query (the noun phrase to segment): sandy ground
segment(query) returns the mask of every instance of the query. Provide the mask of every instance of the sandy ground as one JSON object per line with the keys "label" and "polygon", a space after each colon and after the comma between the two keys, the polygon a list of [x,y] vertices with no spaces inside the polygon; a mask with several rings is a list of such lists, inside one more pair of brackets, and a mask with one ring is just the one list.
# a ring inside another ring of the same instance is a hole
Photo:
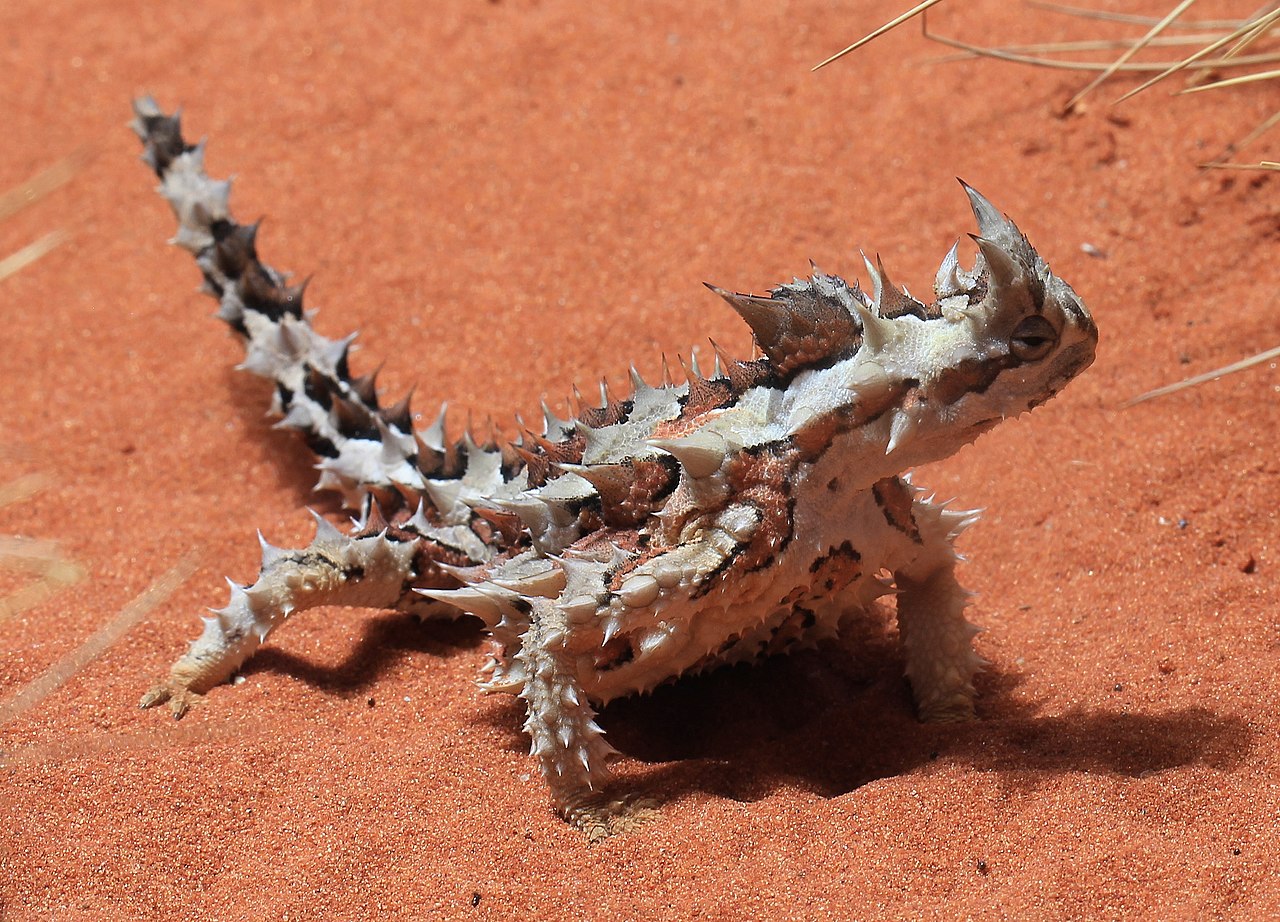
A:
{"label": "sandy ground", "polygon": [[[67,185],[0,224],[0,254],[59,229],[69,240],[0,284],[0,500],[0,552],[0,826],[0,918],[15,919],[816,918],[1271,918],[1280,906],[1280,546],[1279,373],[1273,365],[1126,410],[1127,397],[1276,344],[1277,181],[1193,168],[1275,109],[1274,85],[1172,101],[1158,91],[1109,111],[1110,90],[1073,118],[1054,115],[1082,78],[991,63],[922,64],[938,51],[908,28],[815,75],[807,68],[906,3],[579,4],[561,0],[367,4],[9,0],[0,8],[1,190],[84,147],[91,158]],[[927,291],[942,253],[973,224],[954,177],[962,176],[1008,211],[1091,306],[1103,335],[1097,364],[1059,398],[916,478],[988,513],[961,541],[987,659],[977,724],[938,729],[914,721],[891,628],[808,654],[683,682],[604,712],[624,786],[662,801],[660,821],[593,847],[554,816],[521,735],[518,702],[477,692],[480,632],[373,612],[325,611],[290,624],[245,671],[180,722],[135,708],[139,694],[195,633],[203,606],[223,604],[222,575],[250,579],[258,563],[257,526],[277,545],[309,541],[313,478],[305,450],[263,418],[264,386],[232,371],[239,346],[214,319],[187,257],[164,244],[173,227],[125,127],[130,96],[144,90],[185,109],[189,134],[210,136],[209,171],[237,174],[236,215],[266,217],[260,245],[268,262],[310,275],[322,333],[361,331],[360,367],[386,362],[381,384],[393,396],[414,383],[424,417],[445,397],[459,417],[508,419],[603,373],[616,383],[710,337],[741,356],[750,348],[746,329],[700,282],[757,291],[818,265],[857,277],[859,246],[881,253],[895,279]],[[981,39],[1008,4],[957,2],[938,25]],[[1006,28],[1012,38],[1081,36],[1094,26],[1020,12]]]}

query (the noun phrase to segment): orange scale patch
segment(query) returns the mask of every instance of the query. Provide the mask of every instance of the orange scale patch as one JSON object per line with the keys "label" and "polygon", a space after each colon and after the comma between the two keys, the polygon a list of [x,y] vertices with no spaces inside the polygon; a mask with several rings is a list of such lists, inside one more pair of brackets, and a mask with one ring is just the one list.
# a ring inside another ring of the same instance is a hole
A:
{"label": "orange scale patch", "polygon": [[748,572],[767,566],[785,547],[793,535],[794,521],[794,500],[789,487],[795,471],[802,460],[799,450],[793,446],[780,444],[755,452],[742,452],[731,460],[726,471],[734,502],[752,505],[760,512],[761,519],[750,542],[739,556],[737,564]]}

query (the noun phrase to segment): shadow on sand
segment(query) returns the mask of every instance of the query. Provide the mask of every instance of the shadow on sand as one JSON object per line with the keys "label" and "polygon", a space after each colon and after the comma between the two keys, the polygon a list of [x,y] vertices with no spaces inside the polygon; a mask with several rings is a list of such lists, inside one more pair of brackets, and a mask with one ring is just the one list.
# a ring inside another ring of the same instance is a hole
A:
{"label": "shadow on sand", "polygon": [[[1125,712],[1110,705],[1049,716],[1038,716],[1039,705],[1018,702],[1011,693],[1021,682],[1019,675],[991,668],[980,677],[979,721],[965,725],[923,725],[915,719],[894,636],[887,628],[868,627],[857,637],[798,654],[682,679],[645,696],[619,700],[604,708],[599,718],[611,741],[625,756],[651,765],[639,782],[645,795],[669,801],[696,790],[750,803],[780,788],[800,786],[822,796],[836,797],[877,779],[902,775],[941,759],[999,772],[1014,786],[1035,786],[1047,773],[1086,772],[1136,777],[1197,763],[1228,772],[1248,753],[1253,735],[1244,721],[1197,706],[1157,714]],[[381,674],[400,661],[421,653],[437,659],[465,651],[479,661],[480,629],[473,619],[422,624],[411,616],[386,614],[368,619],[358,642],[342,663],[328,668],[274,646],[265,648],[245,667],[248,672],[281,671],[334,695],[355,697],[375,692]],[[529,744],[520,733],[523,706],[513,698],[485,710],[486,717],[509,734],[508,747],[523,752]]]}

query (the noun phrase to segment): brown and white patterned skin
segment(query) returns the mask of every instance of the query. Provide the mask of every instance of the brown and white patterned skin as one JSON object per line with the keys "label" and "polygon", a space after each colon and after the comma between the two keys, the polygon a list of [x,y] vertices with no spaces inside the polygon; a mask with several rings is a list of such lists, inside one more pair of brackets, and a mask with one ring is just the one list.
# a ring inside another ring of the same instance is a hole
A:
{"label": "brown and white patterned skin", "polygon": [[407,402],[383,409],[371,378],[352,378],[346,363],[349,338],[332,342],[312,331],[299,289],[257,258],[253,228],[235,224],[228,211],[229,184],[204,175],[201,149],[183,141],[178,120],[141,98],[133,125],[181,225],[175,242],[193,253],[222,316],[247,343],[244,367],[275,382],[273,407],[318,455],[322,487],[337,489],[363,515],[349,535],[319,517],[317,536],[309,547],[289,552],[264,543],[261,573],[250,587],[233,584],[230,604],[212,615],[188,651],[142,699],[144,708],[168,701],[179,716],[196,695],[229,678],[280,623],[296,612],[320,605],[383,607],[434,616],[478,615],[492,637],[481,686],[521,696],[527,707],[526,729],[559,813],[597,838],[628,822],[629,807],[604,795],[612,751],[594,720],[595,706],[690,673],[790,650],[838,634],[846,621],[893,593],[908,677],[922,720],[964,720],[973,715],[974,627],[963,617],[968,595],[956,581],[953,540],[976,516],[927,499],[903,472],[947,456],[1002,420],[1043,403],[1092,362],[1098,333],[1087,311],[1008,219],[966,185],[979,228],[975,267],[963,271],[954,246],[937,273],[934,302],[925,305],[891,283],[880,265],[868,263],[872,293],[818,271],[759,297],[714,289],[749,323],[762,356],[748,362],[719,357],[710,376],[692,368],[685,383],[649,385],[633,373],[633,392],[562,421],[548,412],[542,431],[504,445],[446,440],[444,418],[415,434]]}

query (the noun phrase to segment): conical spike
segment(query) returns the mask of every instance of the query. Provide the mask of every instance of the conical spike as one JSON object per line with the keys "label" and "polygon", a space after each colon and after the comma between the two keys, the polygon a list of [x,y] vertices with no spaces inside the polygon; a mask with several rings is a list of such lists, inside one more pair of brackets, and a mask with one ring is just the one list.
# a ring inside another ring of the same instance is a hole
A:
{"label": "conical spike", "polygon": [[453,590],[427,589],[414,589],[413,591],[422,595],[453,606],[480,618],[488,625],[495,625],[502,618],[502,609],[497,601],[489,595],[473,587],[469,586]]}
{"label": "conical spike", "polygon": [[333,394],[328,416],[333,427],[345,437],[353,439],[371,439],[376,428],[372,418],[364,405],[335,393]]}
{"label": "conical spike", "polygon": [[785,333],[787,325],[788,306],[785,301],[777,300],[773,298],[734,293],[704,281],[704,286],[725,300],[743,319],[751,329],[758,345],[769,354],[771,344],[778,342]]}
{"label": "conical spike", "polygon": [[1044,268],[1044,263],[1013,221],[1003,214],[989,201],[962,181],[962,186],[965,190],[979,225],[979,236],[992,240],[1001,245],[1015,259],[1029,269],[1039,272]]}
{"label": "conical spike", "polygon": [[245,272],[251,264],[257,261],[256,238],[259,228],[259,222],[247,225],[232,224],[226,227],[219,225],[212,228],[215,241],[214,254],[217,266],[227,278],[237,278]]}
{"label": "conical spike", "polygon": [[525,596],[534,595],[545,597],[553,597],[564,588],[565,580],[561,570],[554,568],[510,579],[494,577],[492,581],[497,585]]}
{"label": "conical spike", "polygon": [[371,494],[367,494],[359,524],[360,530],[379,534],[385,531],[388,526],[387,521],[376,498]]}
{"label": "conical spike", "polygon": [[425,491],[433,506],[443,515],[447,517],[452,513],[457,512],[460,505],[459,495],[462,489],[459,481],[454,479],[438,480],[427,479],[424,485]]}
{"label": "conical spike", "polygon": [[711,380],[723,379],[727,377],[725,370],[725,366],[721,359],[720,350],[715,341],[708,338],[713,350],[713,366]]}
{"label": "conical spike", "polygon": [[394,466],[410,457],[416,450],[416,443],[412,436],[407,436],[395,430],[379,415],[374,415],[372,418],[378,433],[378,437],[381,444],[380,456],[383,462],[389,466]]}
{"label": "conical spike", "polygon": [[678,440],[658,439],[648,439],[646,444],[675,456],[689,476],[695,479],[707,477],[719,470],[723,464],[729,449],[724,439],[716,433],[703,429]]}
{"label": "conical spike", "polygon": [[530,433],[528,446],[522,438],[520,443],[512,446],[514,453],[524,465],[524,470],[527,476],[529,485],[536,486],[544,483],[550,472],[550,465],[546,457],[537,450],[538,438]]}
{"label": "conical spike", "polygon": [[892,321],[888,321],[881,318],[869,307],[855,299],[851,306],[861,325],[862,339],[862,347],[869,352],[874,353],[881,351],[885,346],[892,332]]}
{"label": "conical spike", "polygon": [[769,297],[731,293],[709,285],[710,289],[729,302],[751,327],[756,345],[768,358],[775,371],[785,375],[824,361],[829,362],[853,354],[859,343],[859,329],[850,313],[850,306],[856,299],[843,280],[822,276],[813,281],[803,280],[776,288]]}
{"label": "conical spike", "polygon": [[699,413],[722,404],[728,396],[723,383],[714,383],[702,377],[693,369],[686,369],[688,393],[685,405],[687,413]]}
{"label": "conical spike", "polygon": [[988,271],[988,286],[996,292],[1010,289],[1023,280],[1023,269],[1011,253],[997,241],[983,237],[973,236],[972,238],[979,247],[980,253]]}
{"label": "conical spike", "polygon": [[602,645],[607,645],[611,639],[615,636],[621,625],[621,619],[616,616],[606,618],[604,624]]}
{"label": "conical spike", "polygon": [[353,333],[341,339],[328,341],[321,351],[323,363],[327,368],[333,370],[336,377],[344,379],[348,376],[348,358],[351,347],[357,337],[358,333]]}
{"label": "conical spike", "polygon": [[891,453],[909,439],[914,432],[918,421],[907,409],[901,409],[894,415],[890,428],[890,435],[886,449],[886,454]]}
{"label": "conical spike", "polygon": [[885,281],[881,272],[877,267],[863,251],[859,251],[873,285],[872,302],[872,309],[879,313],[882,302]]}
{"label": "conical spike", "polygon": [[[291,316],[285,315],[277,326],[279,349],[291,360],[299,359],[309,350],[310,344],[307,334],[310,330],[296,325]],[[243,285],[243,278],[239,284]],[[257,277],[252,275],[247,278]],[[251,303],[246,299],[247,304]]]}
{"label": "conical spike", "polygon": [[411,387],[401,400],[384,410],[382,414],[385,421],[403,433],[411,432],[412,422],[411,401],[414,394],[414,387]]}
{"label": "conical spike", "polygon": [[544,420],[544,434],[552,438],[560,438],[570,430],[569,421],[558,417],[550,408],[544,399],[541,404]]}
{"label": "conical spike", "polygon": [[911,296],[904,286],[900,287],[892,282],[884,268],[880,257],[877,253],[876,266],[878,277],[878,294],[877,305],[880,316],[886,318],[897,318],[908,314],[927,320],[927,312],[923,304]]}
{"label": "conical spike", "polygon": [[340,544],[345,541],[345,537],[340,530],[321,515],[309,507],[308,511],[316,522],[316,534],[310,546],[319,546]]}
{"label": "conical spike", "polygon": [[938,299],[942,299],[964,293],[965,289],[961,282],[959,275],[958,239],[952,246],[944,257],[935,277],[934,288],[935,294]]}
{"label": "conical spike", "polygon": [[261,552],[261,563],[260,568],[264,571],[281,559],[289,556],[289,552],[285,549],[273,546],[267,541],[259,529],[257,535],[260,544]]}
{"label": "conical spike", "polygon": [[687,368],[685,368],[686,374],[690,379],[703,377],[699,366],[696,346],[691,351],[690,359]]}
{"label": "conical spike", "polygon": [[634,472],[629,464],[597,464],[585,465],[565,463],[560,463],[556,466],[564,472],[574,474],[588,481],[595,489],[597,493],[607,492],[611,497],[619,492],[625,492],[634,478]]}
{"label": "conical spike", "polygon": [[731,358],[713,339],[712,346],[716,353],[717,362],[721,369],[722,375],[729,379],[731,388],[736,392],[741,392],[751,385],[754,379],[750,373],[747,366]]}
{"label": "conical spike", "polygon": [[958,180],[969,199],[973,213],[977,222],[980,236],[1002,243],[1008,246],[1021,236],[1016,226],[993,205],[986,197],[962,180]]}
{"label": "conical spike", "polygon": [[499,452],[501,456],[501,464],[504,470],[512,471],[523,462],[523,455],[521,449],[521,445],[516,442],[500,437],[497,446]]}
{"label": "conical spike", "polygon": [[308,275],[297,286],[286,287],[285,305],[301,319],[305,315],[312,315],[315,311],[310,311],[304,307],[305,295],[313,280],[313,276]]}
{"label": "conical spike", "polygon": [[433,527],[425,514],[425,501],[420,495],[418,505],[416,511],[407,523],[409,527],[420,534],[424,534]]}

